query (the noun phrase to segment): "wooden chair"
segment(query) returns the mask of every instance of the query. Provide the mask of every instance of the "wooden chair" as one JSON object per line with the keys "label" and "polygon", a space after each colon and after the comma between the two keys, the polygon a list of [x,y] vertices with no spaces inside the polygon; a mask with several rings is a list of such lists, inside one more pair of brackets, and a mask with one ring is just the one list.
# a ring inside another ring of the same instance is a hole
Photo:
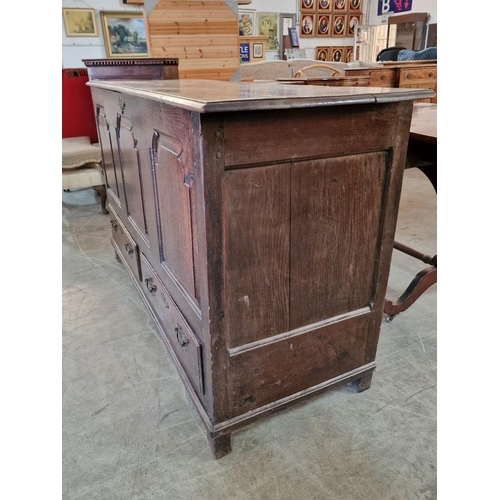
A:
{"label": "wooden chair", "polygon": [[305,73],[313,69],[325,69],[330,70],[331,74],[327,76],[344,75],[343,71],[337,69],[327,64],[317,63],[316,64],[312,64],[300,69],[300,70],[296,71],[294,75],[294,78],[303,78],[306,76]]}
{"label": "wooden chair", "polygon": [[104,177],[101,164],[101,150],[98,144],[92,144],[89,137],[84,137],[62,138],[62,186],[63,190],[67,191],[79,189],[92,188],[97,192],[100,198],[101,211],[104,215],[109,213],[106,207],[106,202],[107,198]]}

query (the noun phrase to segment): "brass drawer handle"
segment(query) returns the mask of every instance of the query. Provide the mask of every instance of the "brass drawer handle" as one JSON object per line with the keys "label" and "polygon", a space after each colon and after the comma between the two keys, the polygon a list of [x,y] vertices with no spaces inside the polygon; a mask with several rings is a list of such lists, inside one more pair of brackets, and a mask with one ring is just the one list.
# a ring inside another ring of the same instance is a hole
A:
{"label": "brass drawer handle", "polygon": [[381,75],[381,80],[385,80],[386,76],[385,75]]}
{"label": "brass drawer handle", "polygon": [[433,72],[430,72],[428,76],[431,77],[433,76]]}
{"label": "brass drawer handle", "polygon": [[129,243],[125,243],[124,246],[125,249],[128,255],[130,255],[134,253],[134,249],[132,247]]}
{"label": "brass drawer handle", "polygon": [[113,230],[116,231],[118,230],[118,225],[116,220],[111,220],[110,222]]}
{"label": "brass drawer handle", "polygon": [[189,342],[181,328],[177,323],[175,329],[177,340],[181,348],[185,351],[187,351],[188,346]]}
{"label": "brass drawer handle", "polygon": [[407,74],[407,79],[410,79],[411,78],[411,74]]}

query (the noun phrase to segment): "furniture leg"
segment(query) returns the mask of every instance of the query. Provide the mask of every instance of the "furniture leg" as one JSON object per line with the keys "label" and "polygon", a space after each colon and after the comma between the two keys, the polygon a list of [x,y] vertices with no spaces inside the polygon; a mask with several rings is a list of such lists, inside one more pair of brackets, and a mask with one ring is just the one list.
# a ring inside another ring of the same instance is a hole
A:
{"label": "furniture leg", "polygon": [[208,442],[215,459],[221,458],[231,452],[231,433],[221,436],[215,438],[211,436],[211,432],[208,430],[207,436]]}
{"label": "furniture leg", "polygon": [[429,266],[418,273],[405,291],[396,301],[385,300],[384,312],[388,315],[387,321],[391,322],[394,316],[406,310],[431,286],[437,282],[437,267],[433,266]]}
{"label": "furniture leg", "polygon": [[100,197],[101,207],[101,212],[104,214],[108,214],[109,212],[106,208],[106,199],[107,201],[106,189],[104,185],[99,185],[101,186],[94,186],[94,190],[97,192]]}
{"label": "furniture leg", "polygon": [[349,385],[350,385],[359,393],[364,391],[370,388],[371,386],[372,379],[373,373],[364,376],[356,380],[352,381]]}

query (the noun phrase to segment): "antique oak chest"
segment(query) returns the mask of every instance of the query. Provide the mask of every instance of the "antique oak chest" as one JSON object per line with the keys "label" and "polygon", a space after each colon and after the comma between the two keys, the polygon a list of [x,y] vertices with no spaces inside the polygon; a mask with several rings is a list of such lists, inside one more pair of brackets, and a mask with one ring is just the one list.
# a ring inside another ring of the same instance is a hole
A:
{"label": "antique oak chest", "polygon": [[240,83],[187,80],[90,82],[101,144],[111,219],[111,240],[118,258],[124,263],[157,326],[164,343],[206,427],[211,450],[217,458],[231,452],[231,431],[256,419],[335,386],[351,382],[359,391],[369,388],[373,371],[389,272],[413,101],[434,95],[431,91],[419,89],[296,86],[271,83]]}

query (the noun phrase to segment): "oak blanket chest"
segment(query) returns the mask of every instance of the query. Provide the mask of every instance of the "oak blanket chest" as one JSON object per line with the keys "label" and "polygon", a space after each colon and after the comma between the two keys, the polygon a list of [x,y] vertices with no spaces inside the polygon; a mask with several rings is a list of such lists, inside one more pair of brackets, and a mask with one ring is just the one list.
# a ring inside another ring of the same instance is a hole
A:
{"label": "oak blanket chest", "polygon": [[231,431],[256,419],[335,386],[351,382],[360,390],[370,387],[384,305],[414,99],[432,96],[432,91],[417,89],[299,86],[264,83],[243,83],[185,80],[147,81],[95,81],[90,82],[102,151],[111,220],[112,243],[118,258],[124,263],[157,326],[164,343],[206,427],[210,445],[216,458],[231,452]]}

